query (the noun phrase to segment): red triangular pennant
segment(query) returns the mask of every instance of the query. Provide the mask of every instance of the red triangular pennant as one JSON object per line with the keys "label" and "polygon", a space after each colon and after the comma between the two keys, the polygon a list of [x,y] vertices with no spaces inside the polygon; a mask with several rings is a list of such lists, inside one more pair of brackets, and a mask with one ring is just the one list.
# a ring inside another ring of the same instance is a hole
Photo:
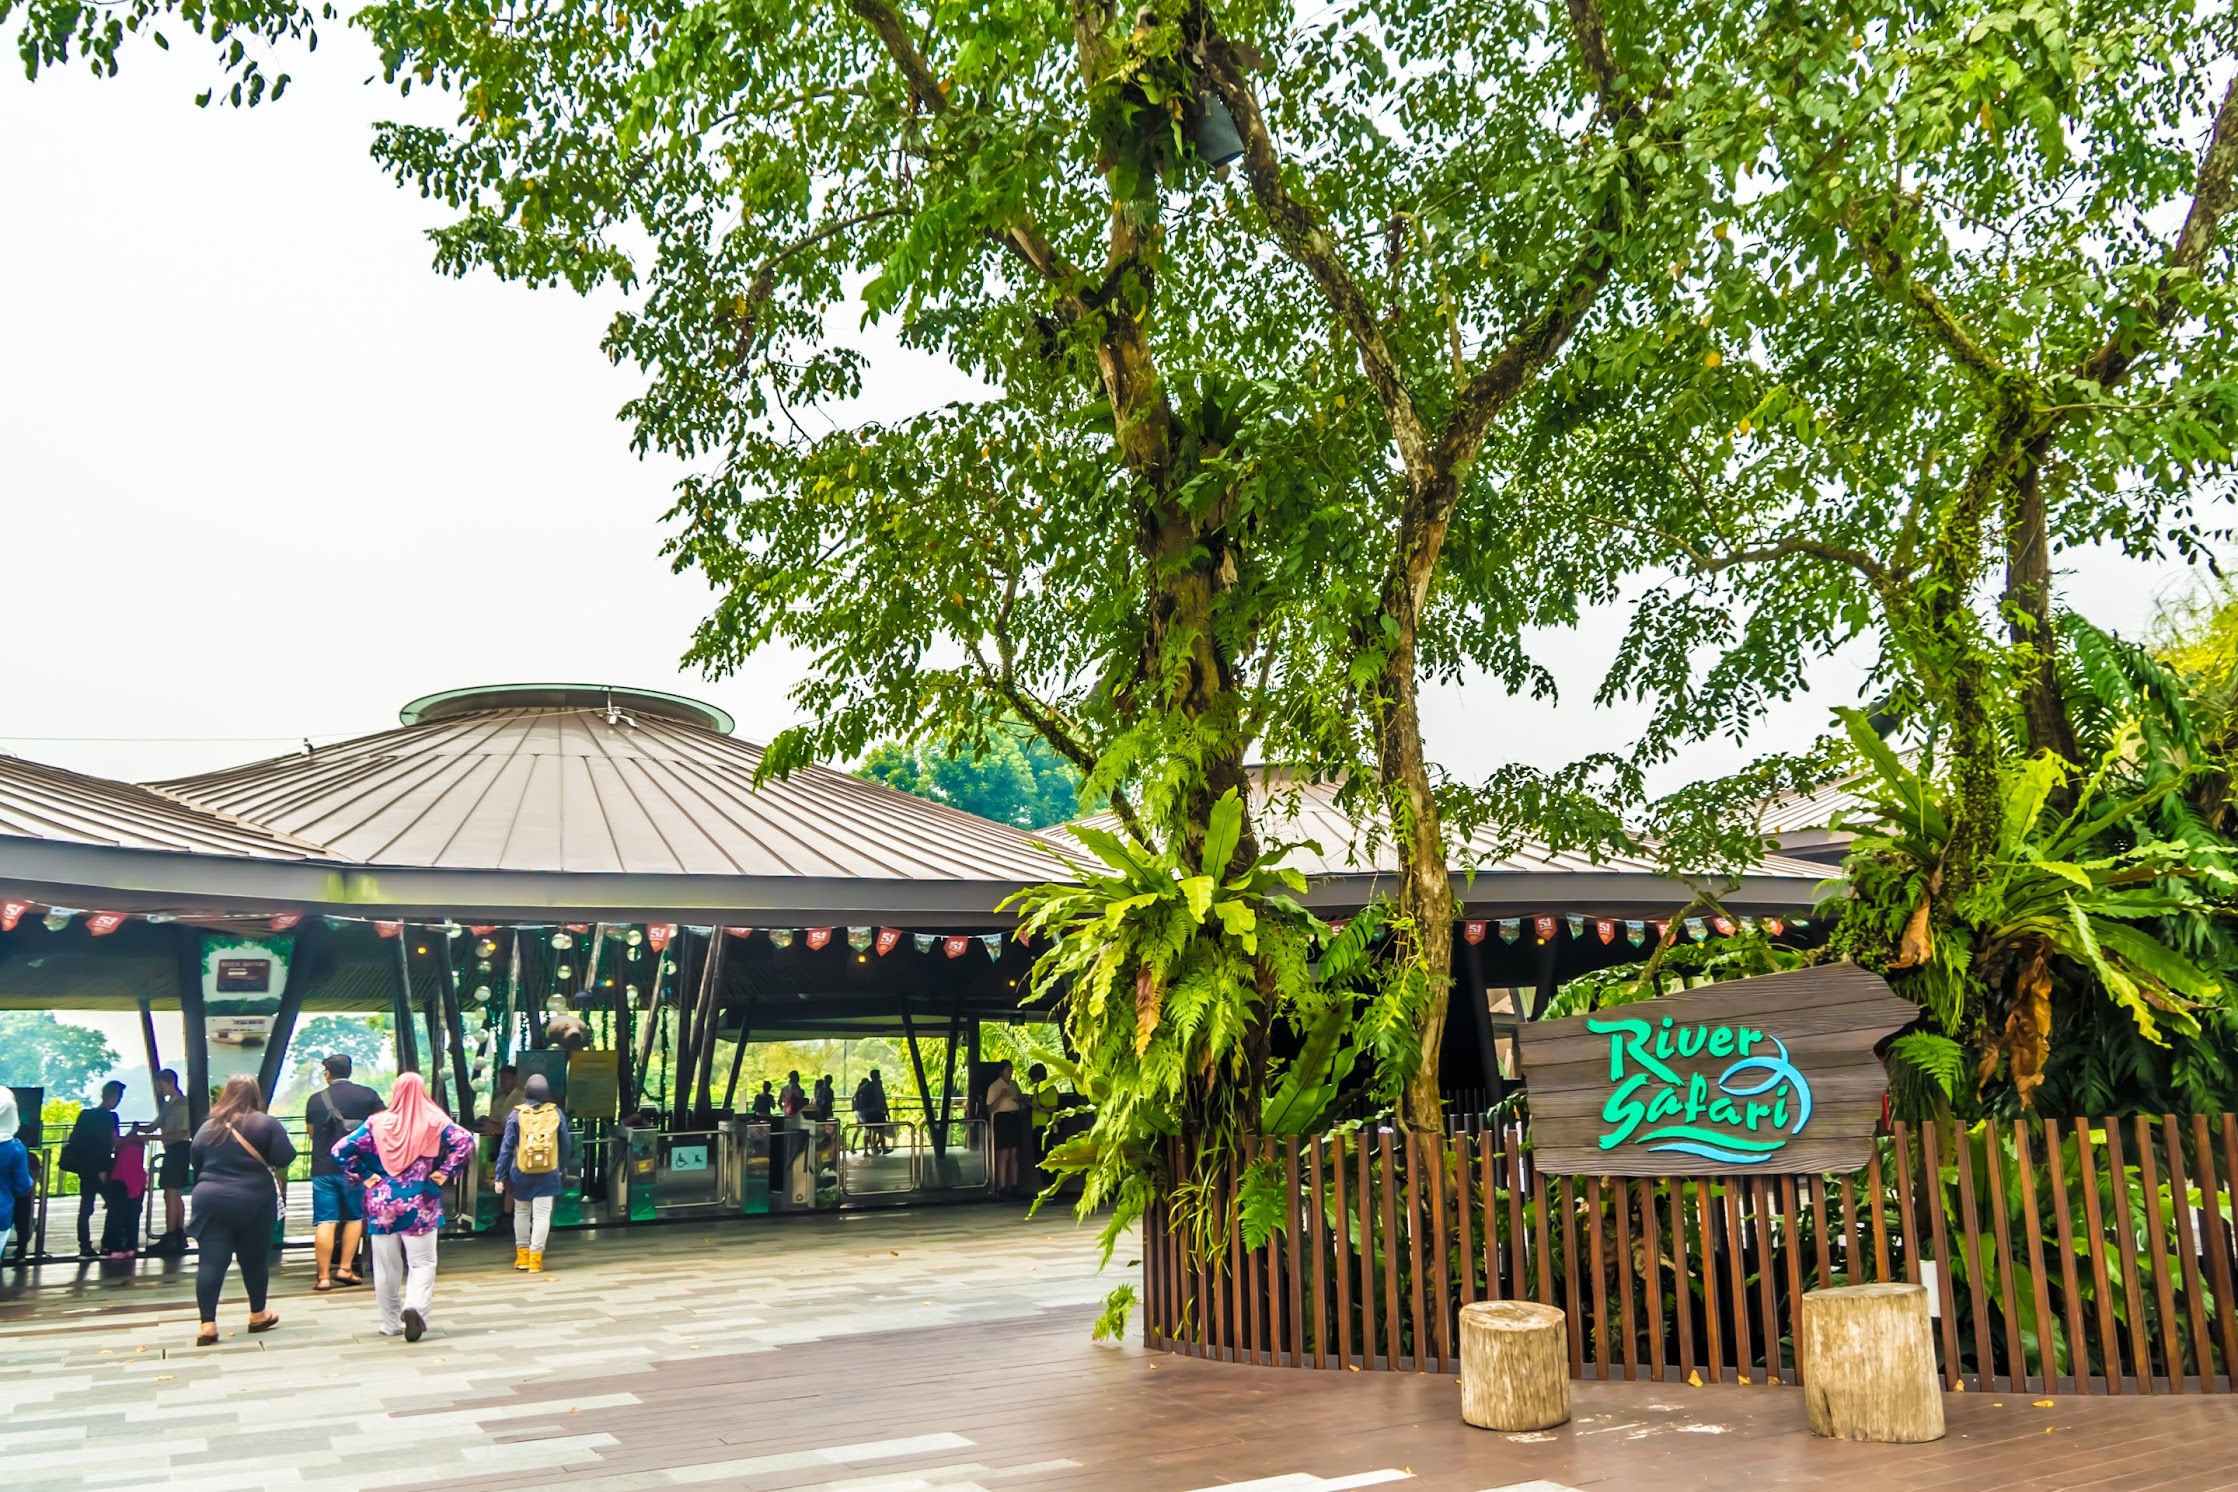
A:
{"label": "red triangular pennant", "polygon": [[832,927],[812,927],[806,930],[806,945],[812,950],[821,950],[829,945],[833,932]]}
{"label": "red triangular pennant", "polygon": [[1616,923],[1612,920],[1600,919],[1595,922],[1596,934],[1604,945],[1612,944],[1616,931]]}
{"label": "red triangular pennant", "polygon": [[945,939],[944,948],[947,957],[952,959],[960,957],[968,950],[972,940],[967,936],[950,936]]}
{"label": "red triangular pennant", "polygon": [[1488,921],[1483,919],[1464,920],[1463,928],[1465,941],[1472,945],[1482,943],[1487,934]]}
{"label": "red triangular pennant", "polygon": [[94,937],[104,936],[114,931],[127,920],[126,914],[105,912],[96,912],[88,915],[87,926],[89,933]]}
{"label": "red triangular pennant", "polygon": [[898,944],[902,936],[901,930],[881,927],[877,932],[875,945],[878,955],[883,956],[891,952]]}

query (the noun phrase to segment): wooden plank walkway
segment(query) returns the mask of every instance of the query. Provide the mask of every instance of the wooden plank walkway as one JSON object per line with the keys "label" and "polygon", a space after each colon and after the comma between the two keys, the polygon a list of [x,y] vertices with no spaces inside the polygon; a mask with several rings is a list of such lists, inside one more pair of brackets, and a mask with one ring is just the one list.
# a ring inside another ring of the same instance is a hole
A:
{"label": "wooden plank walkway", "polygon": [[1487,1434],[1460,1425],[1451,1375],[1321,1373],[1215,1364],[1089,1341],[1095,1300],[1132,1271],[1097,1274],[1090,1234],[993,1208],[615,1234],[564,1240],[549,1276],[517,1276],[499,1244],[447,1246],[435,1331],[415,1348],[373,1337],[368,1293],[309,1297],[307,1267],[291,1263],[275,1297],[282,1330],[197,1352],[183,1278],[55,1280],[0,1302],[0,1487],[377,1487],[637,1489],[688,1486],[900,1492],[903,1488],[1313,1492],[1381,1485],[1479,1492],[1483,1489],[1853,1487],[1879,1492],[2238,1487],[2238,1400],[2057,1397],[1964,1393],[1947,1398],[1952,1437],[1932,1447],[1860,1447],[1812,1440],[1794,1390],[1579,1383],[1573,1425],[1532,1437]]}

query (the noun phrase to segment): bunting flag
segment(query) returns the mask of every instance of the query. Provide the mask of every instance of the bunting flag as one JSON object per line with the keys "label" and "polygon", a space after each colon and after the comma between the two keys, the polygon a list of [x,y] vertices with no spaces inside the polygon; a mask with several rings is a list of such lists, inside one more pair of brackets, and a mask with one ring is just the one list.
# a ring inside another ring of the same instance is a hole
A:
{"label": "bunting flag", "polygon": [[1552,914],[1541,914],[1534,917],[1534,929],[1537,942],[1543,945],[1551,941],[1555,936],[1557,925],[1557,918]]}
{"label": "bunting flag", "polygon": [[1466,942],[1473,945],[1482,943],[1487,933],[1488,923],[1484,918],[1464,921],[1464,937]]}
{"label": "bunting flag", "polygon": [[1646,923],[1642,920],[1626,920],[1625,925],[1627,938],[1632,947],[1636,948],[1643,945],[1646,937]]}
{"label": "bunting flag", "polygon": [[142,920],[152,925],[158,925],[174,923],[178,920],[175,913],[142,913]]}
{"label": "bunting flag", "polygon": [[1566,919],[1570,937],[1574,941],[1583,940],[1585,927],[1585,920],[1583,916],[1578,914],[1568,914]]}
{"label": "bunting flag", "polygon": [[1781,936],[1784,931],[1784,924],[1780,918],[1765,918],[1762,924],[1763,928],[1770,936],[1775,937]]}
{"label": "bunting flag", "polygon": [[656,953],[664,950],[676,935],[677,929],[675,924],[650,924],[646,931],[647,941]]}
{"label": "bunting flag", "polygon": [[1695,941],[1702,941],[1707,937],[1704,920],[1699,917],[1689,917],[1684,920],[1684,926],[1688,935]]}
{"label": "bunting flag", "polygon": [[742,939],[750,939],[756,930],[752,927],[734,927],[726,929],[730,936]]}
{"label": "bunting flag", "polygon": [[921,955],[930,953],[938,940],[938,936],[934,934],[916,933],[911,936],[915,952]]}
{"label": "bunting flag", "polygon": [[497,925],[472,925],[467,930],[477,937],[485,937],[499,929]]}
{"label": "bunting flag", "polygon": [[829,945],[833,932],[832,927],[812,927],[806,930],[806,946],[813,951],[820,951]]}
{"label": "bunting flag", "polygon": [[999,933],[981,935],[980,940],[991,961],[999,962],[1002,955],[1003,936]]}
{"label": "bunting flag", "polygon": [[404,926],[403,921],[381,921],[377,920],[372,924],[378,936],[385,938],[400,936]]}
{"label": "bunting flag", "polygon": [[50,932],[62,932],[78,914],[77,910],[52,906],[42,920],[44,927]]}
{"label": "bunting flag", "polygon": [[1348,924],[1348,919],[1338,919],[1328,923],[1332,937],[1340,935]]}
{"label": "bunting flag", "polygon": [[900,930],[882,927],[876,933],[876,953],[882,957],[890,953],[898,944],[902,935]]}
{"label": "bunting flag", "polygon": [[0,931],[13,932],[24,913],[32,908],[30,903],[21,901],[0,901]]}
{"label": "bunting flag", "polygon": [[283,932],[293,928],[301,922],[301,914],[278,914],[269,919],[269,927],[272,932]]}
{"label": "bunting flag", "polygon": [[773,929],[768,930],[768,937],[773,947],[781,950],[789,948],[792,944],[795,935],[793,929]]}
{"label": "bunting flag", "polygon": [[1504,942],[1511,944],[1516,942],[1520,934],[1520,918],[1503,918],[1496,920],[1496,927],[1499,935]]}
{"label": "bunting flag", "polygon": [[969,936],[958,935],[946,937],[944,945],[944,950],[947,957],[951,959],[961,957],[968,949],[972,940]]}
{"label": "bunting flag", "polygon": [[322,916],[322,922],[331,931],[338,931],[350,926],[350,919],[332,916]]}
{"label": "bunting flag", "polygon": [[564,924],[564,930],[572,934],[587,935],[593,930],[590,924]]}
{"label": "bunting flag", "polygon": [[1736,924],[1728,918],[1720,916],[1711,920],[1711,926],[1722,936],[1732,936],[1736,931]]}
{"label": "bunting flag", "polygon": [[1616,923],[1612,920],[1600,919],[1595,922],[1595,930],[1599,939],[1605,946],[1612,944],[1616,930]]}
{"label": "bunting flag", "polygon": [[1812,924],[1806,919],[1796,918],[1793,924],[1797,929],[1806,929]]}
{"label": "bunting flag", "polygon": [[127,920],[126,914],[102,912],[88,914],[87,926],[89,933],[96,937],[104,936],[114,931]]}
{"label": "bunting flag", "polygon": [[1738,924],[1741,932],[1745,934],[1754,934],[1757,929],[1757,924],[1754,918],[1748,916],[1744,916],[1738,919]]}
{"label": "bunting flag", "polygon": [[871,945],[873,934],[873,928],[866,926],[859,927],[851,926],[847,929],[847,942],[850,950],[860,953],[868,950]]}
{"label": "bunting flag", "polygon": [[1657,920],[1654,924],[1657,940],[1660,943],[1668,941],[1670,924],[1669,920]]}

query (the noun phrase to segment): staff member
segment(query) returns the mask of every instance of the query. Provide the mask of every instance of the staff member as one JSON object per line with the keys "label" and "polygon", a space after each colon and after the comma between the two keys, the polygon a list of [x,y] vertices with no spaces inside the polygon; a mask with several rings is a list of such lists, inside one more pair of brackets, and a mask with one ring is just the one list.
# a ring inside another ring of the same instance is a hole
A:
{"label": "staff member", "polygon": [[177,1256],[185,1250],[185,1193],[191,1184],[191,1151],[192,1131],[189,1106],[174,1069],[164,1068],[155,1075],[157,1106],[155,1129],[162,1146],[156,1178],[164,1199],[164,1231],[148,1251],[158,1256]]}

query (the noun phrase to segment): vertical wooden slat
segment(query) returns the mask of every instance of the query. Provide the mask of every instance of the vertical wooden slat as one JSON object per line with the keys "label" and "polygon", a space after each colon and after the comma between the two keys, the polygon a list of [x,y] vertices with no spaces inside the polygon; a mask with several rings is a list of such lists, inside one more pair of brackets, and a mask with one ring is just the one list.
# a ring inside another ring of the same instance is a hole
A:
{"label": "vertical wooden slat", "polygon": [[1286,1230],[1287,1255],[1286,1278],[1289,1289],[1288,1335],[1289,1365],[1295,1368],[1305,1366],[1309,1335],[1318,1336],[1318,1324],[1309,1333],[1306,1323],[1304,1289],[1308,1224],[1306,1210],[1317,1206],[1317,1197],[1300,1194],[1301,1171],[1298,1139],[1293,1136],[1284,1140],[1285,1168],[1288,1189],[1286,1209],[1290,1225]]}
{"label": "vertical wooden slat", "polygon": [[[1874,1244],[1874,1280],[1881,1282],[1894,1282],[1890,1251],[1885,1202],[1885,1180],[1877,1144],[1867,1163],[1867,1188],[1871,1209],[1871,1222]],[[1898,1123],[1895,1127],[1895,1149],[1900,1158],[1907,1154],[1904,1126]],[[1909,1232],[1908,1205],[1903,1217],[1906,1230],[1903,1241],[1908,1250],[1914,1242]],[[1908,1200],[1908,1182],[1904,1192]]]}
{"label": "vertical wooden slat", "polygon": [[1381,1131],[1378,1142],[1378,1173],[1379,1203],[1383,1234],[1384,1273],[1383,1284],[1383,1326],[1388,1370],[1400,1371],[1403,1356],[1398,1273],[1398,1262],[1401,1243],[1397,1225],[1397,1191],[1394,1136],[1388,1131]]}
{"label": "vertical wooden slat", "polygon": [[[1656,1210],[1656,1180],[1644,1177],[1635,1183],[1641,1221],[1644,1251],[1645,1323],[1648,1335],[1651,1379],[1656,1382],[1664,1382],[1666,1369],[1665,1314],[1661,1282],[1663,1250],[1660,1243]],[[1674,1177],[1670,1183],[1675,1191],[1678,1183]]]}
{"label": "vertical wooden slat", "polygon": [[[2212,1392],[2214,1377],[2192,1209],[2188,1202],[2189,1185],[2178,1126],[2174,1116],[2162,1116],[2163,1142],[2166,1151],[2176,1245],[2184,1287],[2191,1360],[2202,1393]],[[2171,1344],[2171,1372],[2176,1372],[2178,1364]]]}
{"label": "vertical wooden slat", "polygon": [[1308,1164],[1312,1277],[1311,1335],[1314,1367],[1319,1370],[1328,1368],[1330,1334],[1328,1277],[1331,1255],[1331,1241],[1328,1235],[1326,1175],[1324,1152],[1324,1141],[1316,1136],[1308,1141]]}
{"label": "vertical wooden slat", "polygon": [[1697,1368],[1692,1331],[1692,1274],[1687,1237],[1686,1183],[1684,1177],[1673,1177],[1670,1184],[1670,1220],[1673,1266],[1672,1271],[1680,1379],[1684,1381],[1692,1378]]}
{"label": "vertical wooden slat", "polygon": [[1753,1210],[1753,1232],[1758,1252],[1758,1292],[1764,1350],[1764,1384],[1776,1384],[1782,1380],[1781,1330],[1777,1302],[1779,1261],[1775,1256],[1774,1222],[1777,1206],[1777,1183],[1767,1178],[1757,1178],[1750,1187]]}
{"label": "vertical wooden slat", "polygon": [[[2034,1163],[2024,1118],[2013,1121],[2018,1172],[2020,1225],[2026,1238],[2035,1317],[2039,1380],[2043,1393],[2055,1392],[2057,1372],[2056,1326],[2051,1307],[2043,1248],[2043,1229],[2034,1177]],[[2047,1127],[2047,1144],[2056,1145],[2056,1137]]]}
{"label": "vertical wooden slat", "polygon": [[1370,1135],[1364,1131],[1356,1136],[1357,1191],[1359,1272],[1358,1276],[1360,1348],[1361,1367],[1372,1370],[1377,1350],[1378,1335],[1375,1320],[1378,1283],[1375,1267],[1376,1256]]}
{"label": "vertical wooden slat", "polygon": [[1725,1253],[1731,1290],[1728,1299],[1733,1340],[1733,1356],[1738,1382],[1753,1382],[1756,1363],[1750,1321],[1740,1195],[1745,1185],[1740,1178],[1727,1178],[1724,1189]]}
{"label": "vertical wooden slat", "polygon": [[[1844,1229],[1842,1284],[1847,1285],[1866,1283],[1863,1267],[1863,1241],[1858,1203],[1858,1177],[1853,1174],[1843,1177],[1841,1182]],[[1879,1205],[1876,1187],[1875,1206]]]}
{"label": "vertical wooden slat", "polygon": [[2099,1332],[2098,1339],[2104,1382],[2109,1395],[2123,1392],[2123,1374],[2106,1259],[2107,1241],[2096,1180],[2091,1121],[2082,1118],[2076,1122],[2079,1180],[2084,1200],[2088,1250],[2092,1265]]}
{"label": "vertical wooden slat", "polygon": [[1612,1182],[1611,1196],[1615,1219],[1614,1282],[1619,1304],[1618,1317],[1621,1329],[1620,1351],[1617,1356],[1621,1360],[1624,1378],[1631,1380],[1638,1377],[1637,1325],[1632,1286],[1634,1261],[1631,1219],[1632,1188],[1624,1179],[1617,1179]]}
{"label": "vertical wooden slat", "polygon": [[1954,1127],[1953,1146],[1958,1173],[1963,1231],[1960,1242],[1969,1277],[1969,1291],[1976,1355],[1975,1389],[1988,1392],[1993,1383],[1995,1351],[1988,1316],[1986,1288],[1982,1275],[1983,1261],[1982,1238],[1974,1188],[1970,1135],[1962,1125]]}
{"label": "vertical wooden slat", "polygon": [[1703,1283],[1706,1353],[1711,1383],[1722,1383],[1724,1355],[1722,1316],[1726,1314],[1720,1307],[1717,1248],[1713,1223],[1713,1182],[1706,1177],[1696,1182],[1699,1218],[1700,1266],[1699,1273]]}
{"label": "vertical wooden slat", "polygon": [[1586,1378],[1585,1340],[1582,1334],[1587,1283],[1586,1266],[1578,1254],[1576,1232],[1576,1184],[1574,1178],[1562,1177],[1559,1184],[1559,1197],[1563,1307],[1566,1314],[1572,1365],[1572,1377]]}
{"label": "vertical wooden slat", "polygon": [[[1482,1247],[1486,1281],[1486,1299],[1498,1300],[1503,1298],[1499,1242],[1500,1196],[1494,1169],[1494,1146],[1488,1134],[1478,1139],[1478,1175],[1482,1199]],[[1519,1276],[1516,1281],[1516,1293],[1520,1296],[1529,1293]],[[1510,1176],[1511,1192],[1514,1179]]]}
{"label": "vertical wooden slat", "polygon": [[1476,1281],[1476,1232],[1472,1215],[1472,1195],[1474,1191],[1472,1168],[1472,1137],[1465,1133],[1453,1137],[1451,1144],[1455,1162],[1455,1186],[1456,1252],[1459,1264],[1460,1304],[1465,1305],[1480,1299]]}
{"label": "vertical wooden slat", "polygon": [[1450,1144],[1441,1136],[1424,1136],[1419,1150],[1427,1165],[1432,1244],[1435,1257],[1434,1294],[1429,1304],[1436,1327],[1439,1372],[1451,1372],[1453,1367],[1453,1333],[1457,1328],[1451,1260],[1448,1250],[1445,1203],[1445,1162]]}
{"label": "vertical wooden slat", "polygon": [[1524,1216],[1525,1169],[1517,1130],[1512,1128],[1506,1134],[1505,1149],[1508,1173],[1513,1296],[1518,1299],[1533,1298],[1542,1303],[1553,1303],[1547,1243],[1548,1236],[1543,1191],[1534,1160],[1529,1167],[1529,1183],[1535,1194],[1538,1223],[1533,1252],[1537,1269],[1538,1289],[1534,1298],[1527,1278],[1526,1235]]}
{"label": "vertical wooden slat", "polygon": [[1244,1353],[1249,1340],[1246,1297],[1247,1269],[1241,1244],[1239,1196],[1240,1190],[1240,1173],[1239,1158],[1231,1154],[1228,1189],[1223,1201],[1223,1213],[1228,1220],[1228,1244],[1225,1263],[1228,1286],[1229,1313],[1225,1328],[1228,1360],[1241,1362],[1250,1360]]}
{"label": "vertical wooden slat", "polygon": [[1983,1126],[1989,1223],[1994,1230],[1990,1242],[1993,1247],[1998,1277],[1998,1297],[2002,1311],[2007,1351],[2005,1378],[2009,1392],[2026,1392],[2027,1376],[2021,1336],[2010,1224],[2005,1195],[2001,1127],[1996,1121],[1986,1121]]}
{"label": "vertical wooden slat", "polygon": [[1598,1176],[1587,1181],[1590,1298],[1593,1302],[1592,1335],[1596,1378],[1607,1379],[1614,1376],[1612,1363],[1614,1330],[1609,1307],[1603,1225],[1603,1182]]}
{"label": "vertical wooden slat", "polygon": [[1349,1365],[1354,1354],[1355,1326],[1353,1305],[1356,1250],[1354,1243],[1354,1209],[1347,1193],[1347,1165],[1344,1137],[1339,1135],[1331,1138],[1332,1215],[1336,1238],[1335,1268],[1337,1355],[1334,1366],[1341,1370]]}
{"label": "vertical wooden slat", "polygon": [[2104,1126],[2108,1181],[2114,1204],[2116,1234],[2112,1241],[2123,1276],[2123,1289],[2127,1310],[2132,1372],[2139,1392],[2147,1395],[2156,1392],[2147,1335],[2147,1307],[2144,1300],[2139,1258],[2128,1200],[2127,1167],[2119,1119],[2108,1119]]}
{"label": "vertical wooden slat", "polygon": [[2222,1188],[2218,1181],[2208,1121],[2204,1114],[2193,1114],[2191,1122],[2205,1232],[2204,1246],[2207,1254],[2214,1295],[2217,1332],[2221,1354],[2222,1372],[2231,1391],[2238,1391],[2238,1314],[2234,1314],[2232,1298],[2233,1276],[2229,1239],[2222,1214]]}
{"label": "vertical wooden slat", "polygon": [[2083,1329],[2082,1303],[2077,1270],[2076,1247],[2070,1215],[2062,1141],[2057,1120],[2045,1120],[2046,1160],[2056,1227],[2066,1316],[2065,1326],[2069,1363],[2070,1388],[2079,1395],[2089,1392],[2088,1352]]}
{"label": "vertical wooden slat", "polygon": [[[1815,1175],[1808,1178],[1808,1194],[1815,1244],[1816,1276],[1815,1289],[1832,1289],[1836,1284],[1832,1262],[1832,1213],[1830,1205],[1830,1192],[1823,1175]],[[1799,1294],[1791,1309],[1799,1320]]]}
{"label": "vertical wooden slat", "polygon": [[[1778,1198],[1782,1209],[1783,1231],[1778,1241],[1785,1260],[1788,1289],[1785,1337],[1789,1345],[1788,1373],[1783,1380],[1792,1383],[1798,1381],[1801,1366],[1799,1333],[1794,1328],[1800,1317],[1800,1300],[1803,1293],[1802,1268],[1802,1245],[1799,1227],[1800,1212],[1797,1179],[1791,1176],[1782,1176],[1778,1183]],[[1772,1183],[1768,1180],[1764,1183],[1768,1190]]]}
{"label": "vertical wooden slat", "polygon": [[2159,1177],[2152,1143],[2150,1121],[2140,1114],[2133,1121],[2157,1311],[2156,1324],[2165,1354],[2169,1391],[2174,1394],[2185,1393],[2184,1373],[2178,1320],[2173,1296],[2173,1283],[2169,1275],[2166,1231],[2158,1205]]}
{"label": "vertical wooden slat", "polygon": [[[1931,1122],[1919,1129],[1923,1163],[1924,1207],[1928,1217],[1931,1251],[1923,1257],[1909,1199],[1904,1202],[1904,1224],[1907,1236],[1907,1266],[1911,1282],[1921,1282],[1920,1264],[1929,1260],[1935,1263],[1945,1357],[1945,1385],[1956,1389],[1962,1381],[1962,1363],[1958,1339],[1956,1283],[1952,1276],[1939,1156],[1940,1123]],[[1910,1173],[1909,1155],[1904,1155],[1901,1170],[1907,1190]]]}

